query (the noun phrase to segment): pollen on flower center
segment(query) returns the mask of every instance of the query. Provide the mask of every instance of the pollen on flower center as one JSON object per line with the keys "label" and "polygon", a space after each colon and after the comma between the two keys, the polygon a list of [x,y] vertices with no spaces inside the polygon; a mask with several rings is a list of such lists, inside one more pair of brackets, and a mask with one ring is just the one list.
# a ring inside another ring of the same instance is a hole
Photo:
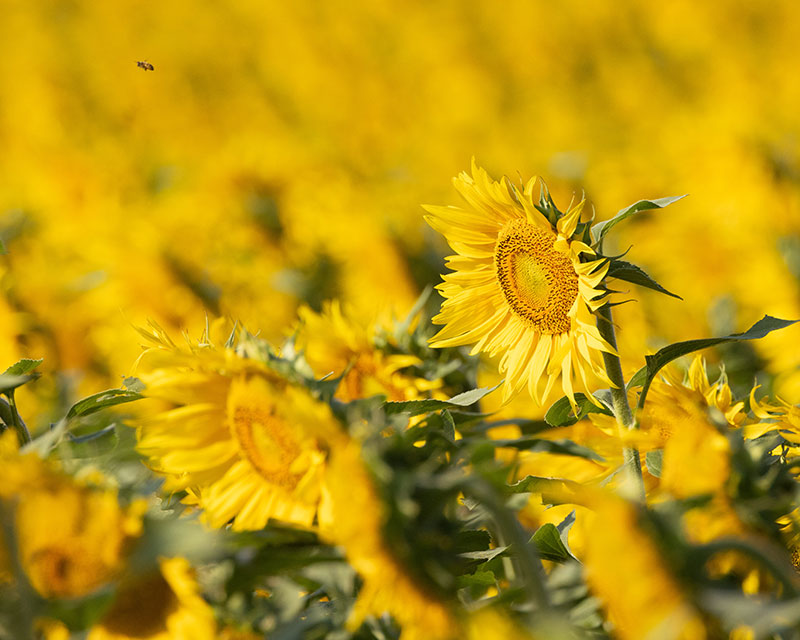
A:
{"label": "pollen on flower center", "polygon": [[243,397],[231,403],[228,418],[231,430],[236,439],[243,454],[258,473],[271,482],[288,490],[294,489],[301,478],[291,466],[300,455],[301,447],[289,426],[277,415],[266,400]]}
{"label": "pollen on flower center", "polygon": [[579,292],[578,276],[568,256],[553,249],[555,236],[530,224],[524,218],[509,223],[501,230],[496,246],[494,259],[498,280],[508,304],[515,313],[529,322],[542,334],[555,334],[567,332],[570,328],[569,312]]}

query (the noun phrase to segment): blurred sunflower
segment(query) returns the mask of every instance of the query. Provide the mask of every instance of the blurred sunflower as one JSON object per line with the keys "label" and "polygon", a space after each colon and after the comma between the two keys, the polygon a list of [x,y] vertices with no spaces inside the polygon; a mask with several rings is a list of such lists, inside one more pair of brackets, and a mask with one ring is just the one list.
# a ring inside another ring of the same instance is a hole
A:
{"label": "blurred sunflower", "polygon": [[[426,206],[428,224],[443,235],[458,255],[447,257],[447,266],[453,270],[438,287],[445,300],[433,323],[446,325],[430,341],[434,348],[473,344],[472,353],[486,352],[492,356],[503,352],[499,370],[506,376],[502,399],[508,400],[526,385],[532,398],[543,405],[560,375],[563,391],[574,403],[574,391],[581,390],[591,397],[590,374],[611,385],[602,367],[601,352],[616,352],[595,327],[592,314],[606,302],[606,294],[598,288],[608,269],[607,262],[597,259],[594,250],[576,237],[583,201],[557,219],[555,210],[549,218],[533,200],[534,177],[525,185],[521,193],[507,179],[502,183],[494,181],[473,162],[472,176],[462,172],[453,182],[468,205],[467,209],[451,206]],[[547,377],[546,389],[540,399],[537,386],[542,375]]]}
{"label": "blurred sunflower", "polygon": [[[102,486],[103,478],[98,475],[81,480],[69,476],[54,463],[42,459],[34,453],[18,453],[15,435],[8,430],[0,439],[0,464],[3,468],[4,482],[0,492],[0,501],[12,512],[17,547],[21,564],[31,584],[40,595],[46,598],[75,598],[87,595],[114,580],[124,568],[131,545],[142,534],[142,517],[146,507],[145,500],[136,500],[124,509],[118,504],[117,490]],[[7,551],[0,552],[0,576],[9,579]]]}
{"label": "blurred sunflower", "polygon": [[680,586],[663,562],[659,551],[653,540],[641,528],[635,506],[610,494],[592,491],[588,502],[595,514],[593,533],[586,541],[585,563],[588,583],[593,592],[602,599],[610,620],[614,626],[614,637],[624,640],[636,640],[647,637],[695,639],[700,640],[706,637],[705,629],[699,614],[685,597]]}
{"label": "blurred sunflower", "polygon": [[345,314],[338,299],[324,304],[320,314],[305,306],[301,307],[298,312],[301,323],[298,329],[296,343],[316,375],[321,377],[329,374],[344,375],[335,396],[344,402],[384,393],[391,402],[415,399],[425,392],[440,387],[442,381],[432,381],[407,375],[401,369],[421,363],[418,357],[405,354],[387,354],[376,346],[375,340],[378,329],[376,325],[357,321],[351,313]]}
{"label": "blurred sunflower", "polygon": [[211,640],[216,637],[216,624],[211,606],[201,597],[192,569],[186,559],[178,557],[159,560],[159,570],[131,578],[122,582],[110,607],[101,620],[88,633],[87,640]]}
{"label": "blurred sunflower", "polygon": [[307,391],[294,387],[259,360],[244,357],[232,348],[214,346],[224,343],[224,337],[178,348],[159,328],[148,335],[154,346],[141,355],[136,373],[146,385],[145,395],[167,401],[172,406],[140,424],[137,431],[138,449],[149,458],[153,469],[167,477],[165,489],[187,492],[184,502],[195,504],[204,510],[204,517],[211,526],[221,527],[232,521],[233,530],[262,529],[270,518],[306,527],[314,522],[323,493],[322,484],[328,445],[338,436],[338,426],[328,407],[314,400]]}
{"label": "blurred sunflower", "polygon": [[391,614],[401,627],[403,640],[452,640],[463,637],[461,625],[445,602],[416,581],[392,552],[383,535],[386,515],[372,477],[361,456],[361,444],[352,439],[348,444],[332,452],[326,484],[331,496],[331,509],[324,521],[322,536],[330,542],[343,547],[349,563],[361,576],[363,583],[348,624],[350,630],[356,630],[367,615],[380,616],[385,613]]}

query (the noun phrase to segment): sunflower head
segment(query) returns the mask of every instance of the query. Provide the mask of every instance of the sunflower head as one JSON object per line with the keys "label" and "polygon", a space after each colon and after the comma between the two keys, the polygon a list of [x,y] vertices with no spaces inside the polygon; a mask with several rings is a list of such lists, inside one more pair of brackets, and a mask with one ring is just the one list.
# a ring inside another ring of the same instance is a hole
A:
{"label": "sunflower head", "polygon": [[88,636],[89,640],[127,640],[135,638],[147,638],[151,640],[210,640],[217,636],[213,611],[202,597],[193,570],[185,558],[159,558],[159,570],[142,575],[130,576],[120,584],[113,602],[99,623],[90,630]]}
{"label": "sunflower head", "polygon": [[[473,163],[472,176],[462,172],[453,182],[467,206],[426,206],[428,224],[444,235],[456,254],[447,258],[447,266],[452,270],[437,287],[445,300],[433,323],[445,325],[430,341],[434,348],[474,344],[472,353],[502,354],[500,369],[505,376],[504,401],[526,387],[536,403],[544,403],[557,380],[573,403],[575,390],[582,390],[591,398],[592,375],[610,385],[601,363],[601,352],[615,352],[597,330],[592,314],[606,303],[606,292],[598,288],[609,267],[587,244],[588,224],[580,223],[583,201],[561,213],[543,186],[539,199],[534,198],[535,177],[518,189],[507,178],[497,183]],[[544,394],[539,394],[539,381],[546,380]]]}
{"label": "sunflower head", "polygon": [[[0,466],[3,470],[4,480],[0,495],[0,506],[10,510],[14,523],[14,531],[19,559],[31,585],[42,597],[50,599],[83,597],[110,583],[124,569],[131,547],[142,532],[142,517],[147,508],[144,500],[135,500],[126,507],[120,505],[116,488],[105,486],[105,480],[99,473],[90,478],[76,478],[67,474],[55,460],[43,460],[33,451],[18,451],[15,436],[9,429],[0,439]],[[0,542],[0,582],[11,579],[8,549]]]}
{"label": "sunflower head", "polygon": [[299,309],[300,324],[297,329],[296,346],[300,350],[316,376],[320,377],[332,374],[343,377],[336,391],[336,398],[345,402],[380,394],[386,395],[389,400],[398,401],[415,399],[442,385],[438,379],[432,381],[406,374],[403,370],[420,363],[419,358],[408,354],[390,354],[378,346],[378,338],[387,328],[377,321],[364,322],[351,308],[344,309],[337,299],[323,304],[322,312],[318,313],[305,305]]}
{"label": "sunflower head", "polygon": [[205,519],[211,526],[222,527],[231,523],[234,530],[250,530],[263,528],[270,518],[305,527],[313,526],[323,495],[322,481],[328,451],[341,436],[340,428],[328,405],[318,401],[306,388],[291,383],[268,364],[212,337],[198,344],[190,341],[183,347],[163,338],[139,359],[137,373],[146,386],[145,395],[165,401],[169,407],[142,421],[137,430],[138,450],[149,458],[151,466],[166,477],[165,488],[186,492],[185,502],[201,507]]}

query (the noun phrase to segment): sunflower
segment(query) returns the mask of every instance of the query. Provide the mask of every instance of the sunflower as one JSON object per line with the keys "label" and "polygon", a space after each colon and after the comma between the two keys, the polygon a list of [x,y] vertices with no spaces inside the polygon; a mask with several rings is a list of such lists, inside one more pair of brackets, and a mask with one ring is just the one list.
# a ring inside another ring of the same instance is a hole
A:
{"label": "sunflower", "polygon": [[317,401],[304,389],[293,386],[262,362],[228,346],[218,347],[225,338],[177,346],[158,328],[148,335],[155,346],[143,354],[137,365],[137,374],[146,385],[145,395],[167,401],[171,407],[140,423],[137,430],[138,450],[148,457],[154,470],[166,476],[165,489],[188,492],[184,501],[199,506],[204,512],[203,517],[211,526],[221,527],[231,522],[233,530],[251,530],[263,528],[270,518],[305,527],[313,525],[323,493],[322,484],[328,446],[339,436],[339,428],[328,406]]}
{"label": "sunflower", "polygon": [[376,346],[376,337],[380,328],[377,324],[357,321],[352,311],[344,312],[338,299],[324,303],[320,314],[305,306],[299,308],[300,325],[297,331],[296,343],[316,375],[321,377],[332,373],[343,377],[335,396],[345,402],[374,395],[382,394],[392,401],[410,400],[441,386],[441,381],[432,381],[406,374],[401,370],[422,363],[416,356],[404,354],[387,354]]}
{"label": "sunflower", "polygon": [[[142,533],[142,517],[146,508],[145,500],[135,500],[127,507],[120,506],[116,489],[103,486],[104,479],[97,473],[91,478],[77,479],[65,473],[56,462],[41,459],[35,452],[19,453],[15,436],[9,429],[0,439],[0,462],[4,475],[3,485],[0,489],[0,506],[9,509],[13,516],[16,544],[20,562],[32,586],[44,598],[75,598],[85,596],[110,583],[124,569],[131,546]],[[0,552],[0,580],[10,578],[8,550],[3,548]]]}
{"label": "sunflower", "polygon": [[216,637],[216,624],[211,606],[202,598],[192,569],[185,557],[160,558],[159,569],[146,574],[130,577],[122,582],[110,607],[98,624],[94,625],[88,633],[87,640],[211,640]]}
{"label": "sunflower", "polygon": [[589,505],[596,515],[592,534],[586,541],[585,563],[587,579],[590,589],[602,599],[610,620],[614,625],[614,637],[624,640],[648,637],[680,638],[701,640],[706,637],[705,629],[699,614],[685,597],[680,586],[663,562],[655,542],[640,528],[636,507],[613,495],[597,491],[590,493]]}
{"label": "sunflower", "polygon": [[730,429],[743,426],[746,416],[743,402],[734,402],[731,390],[723,373],[715,383],[709,382],[704,359],[695,355],[684,382],[669,370],[665,370],[662,378],[653,385],[644,408],[639,417],[642,430],[649,432],[663,449],[663,460],[660,481],[660,488],[680,498],[707,493],[714,494],[720,493],[730,473],[730,446],[727,438],[710,419],[710,412],[717,413]]}
{"label": "sunflower", "polygon": [[372,477],[361,456],[361,444],[353,439],[333,452],[327,472],[327,486],[331,496],[331,510],[320,535],[330,543],[343,547],[349,564],[361,575],[363,583],[348,624],[349,630],[355,630],[367,616],[380,616],[385,613],[391,614],[401,627],[403,640],[452,640],[463,637],[461,625],[449,606],[412,577],[388,545],[383,534],[386,514]]}
{"label": "sunflower", "polygon": [[[589,246],[576,237],[583,201],[559,217],[557,210],[534,204],[533,193],[536,178],[531,179],[520,192],[507,178],[503,183],[495,182],[473,162],[472,176],[462,173],[453,181],[468,207],[426,206],[428,224],[443,235],[457,255],[447,257],[447,265],[453,272],[445,275],[438,288],[445,300],[433,323],[445,325],[430,341],[433,348],[474,344],[472,354],[487,352],[491,357],[501,353],[500,370],[505,376],[503,398],[505,402],[527,385],[530,395],[539,405],[545,402],[560,375],[563,392],[574,402],[575,390],[585,391],[591,398],[591,373],[610,386],[602,365],[602,352],[616,352],[602,337],[593,322],[593,313],[606,303],[606,293],[598,288],[609,267]],[[539,397],[538,382],[545,375],[547,380],[544,394]],[[550,218],[541,211],[550,211]]]}

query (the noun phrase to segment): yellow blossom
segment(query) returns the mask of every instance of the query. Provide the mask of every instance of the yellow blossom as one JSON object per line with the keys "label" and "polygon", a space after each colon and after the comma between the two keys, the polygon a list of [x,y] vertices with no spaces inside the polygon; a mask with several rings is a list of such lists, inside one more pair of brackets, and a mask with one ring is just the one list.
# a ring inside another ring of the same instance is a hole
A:
{"label": "yellow blossom", "polygon": [[128,578],[119,585],[115,598],[99,623],[93,626],[87,635],[87,640],[212,640],[216,637],[216,625],[211,607],[203,599],[189,563],[182,557],[159,559],[159,570],[143,575]]}
{"label": "yellow blossom", "polygon": [[535,179],[530,180],[520,192],[507,180],[503,183],[495,182],[473,162],[472,176],[462,173],[453,181],[468,207],[427,206],[426,222],[445,236],[456,254],[446,259],[452,272],[443,276],[444,282],[437,287],[445,299],[440,314],[432,320],[445,326],[430,340],[433,347],[442,347],[473,344],[472,353],[503,354],[499,369],[506,377],[502,398],[507,400],[526,387],[533,398],[539,403],[538,382],[544,375],[547,385],[541,400],[544,404],[558,377],[565,394],[573,400],[576,389],[592,395],[591,375],[609,384],[601,363],[601,353],[615,351],[600,335],[592,314],[607,301],[604,292],[598,288],[608,269],[607,263],[595,258],[595,252],[587,245],[574,237],[584,202],[571,208],[554,226],[535,206],[534,193]]}
{"label": "yellow blossom", "polygon": [[179,347],[157,330],[153,335],[154,347],[144,353],[138,364],[137,374],[146,384],[145,395],[170,402],[173,407],[141,422],[137,429],[138,449],[149,458],[153,469],[167,477],[167,489],[188,491],[187,502],[196,504],[204,510],[204,517],[213,527],[221,527],[232,521],[233,530],[260,529],[272,518],[307,527],[313,525],[323,494],[322,484],[328,444],[336,439],[339,427],[327,406],[313,399],[307,391],[289,384],[260,361],[243,357],[231,348],[217,346],[210,342]]}

